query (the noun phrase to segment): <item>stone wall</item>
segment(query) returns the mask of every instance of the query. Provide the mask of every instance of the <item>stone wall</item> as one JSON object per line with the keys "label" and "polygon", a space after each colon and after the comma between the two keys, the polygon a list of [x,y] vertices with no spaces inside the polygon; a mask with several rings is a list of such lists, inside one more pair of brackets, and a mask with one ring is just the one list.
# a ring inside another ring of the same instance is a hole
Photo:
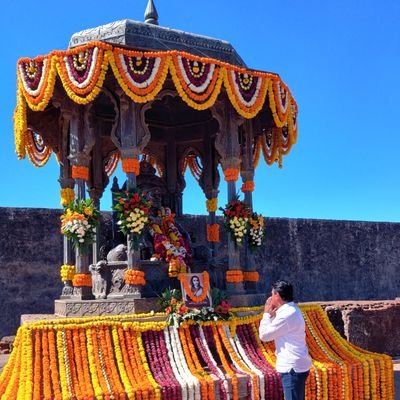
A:
{"label": "stone wall", "polygon": [[341,335],[352,343],[360,347],[374,352],[387,354],[394,357],[400,355],[400,338],[398,332],[400,332],[400,301],[395,301],[352,301],[328,302],[320,303],[325,310],[332,324]]}
{"label": "stone wall", "polygon": [[60,211],[47,209],[30,209],[0,208],[0,302],[1,306],[0,319],[0,337],[7,335],[14,334],[19,324],[21,314],[40,313],[50,313],[54,311],[54,299],[60,295],[61,285],[59,278],[59,267],[63,259],[62,237],[60,233],[59,222]]}
{"label": "stone wall", "polygon": [[363,300],[393,299],[400,296],[400,223],[390,223],[294,219],[267,219],[266,244],[256,258],[258,268],[263,271],[264,280],[259,286],[260,290],[267,291],[271,282],[279,278],[286,278],[295,284],[297,301]]}
{"label": "stone wall", "polygon": [[[269,292],[271,282],[279,278],[287,279],[295,283],[296,301],[367,300],[392,299],[399,296],[400,276],[397,272],[400,258],[400,224],[340,221],[289,219],[267,219],[266,244],[257,254],[247,257],[243,254],[243,264],[260,272],[261,279],[257,289],[260,294]],[[62,238],[59,232],[59,222],[60,210],[0,208],[0,337],[14,333],[19,324],[21,314],[50,313],[54,312],[54,300],[60,296],[59,266],[62,262]],[[195,268],[201,269],[210,253],[205,238],[206,216],[187,216],[179,222],[191,234],[198,259]],[[217,245],[215,263],[211,270],[219,281],[223,281],[223,272],[226,267],[227,257],[226,236],[221,228],[221,243]],[[106,212],[105,217],[109,219],[110,214]]]}

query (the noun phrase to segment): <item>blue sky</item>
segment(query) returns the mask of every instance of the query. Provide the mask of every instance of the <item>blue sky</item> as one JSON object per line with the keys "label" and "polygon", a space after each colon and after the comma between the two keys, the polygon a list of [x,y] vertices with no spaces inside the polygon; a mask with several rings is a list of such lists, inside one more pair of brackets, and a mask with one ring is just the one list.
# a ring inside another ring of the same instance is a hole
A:
{"label": "blue sky", "polygon": [[[155,0],[161,25],[230,41],[249,67],[278,73],[288,85],[299,106],[299,141],[284,159],[283,170],[275,166],[267,167],[262,160],[256,171],[254,201],[255,210],[271,217],[338,219],[400,222],[400,130],[399,125],[400,109],[400,2],[396,0],[337,0],[333,2],[284,0],[279,2],[230,0],[205,0],[198,2],[183,0]],[[0,120],[1,137],[0,158],[2,165],[0,172],[0,207],[59,207],[58,165],[54,157],[42,168],[35,168],[28,160],[18,161],[14,152],[12,115],[15,104],[16,64],[18,58],[45,54],[55,49],[66,49],[73,32],[122,19],[142,20],[147,0],[93,1],[49,1],[3,0],[0,30],[3,41]],[[188,174],[188,184],[184,194],[184,212],[194,214],[206,213],[203,193]],[[102,209],[110,209],[110,197],[107,189],[102,201]],[[221,187],[220,206],[226,202],[226,191]]]}

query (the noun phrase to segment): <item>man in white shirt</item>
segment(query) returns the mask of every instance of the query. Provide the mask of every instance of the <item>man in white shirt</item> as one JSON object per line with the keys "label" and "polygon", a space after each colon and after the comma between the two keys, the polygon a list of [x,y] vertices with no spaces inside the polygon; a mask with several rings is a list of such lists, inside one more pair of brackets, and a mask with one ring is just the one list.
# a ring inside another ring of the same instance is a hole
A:
{"label": "man in white shirt", "polygon": [[285,400],[304,400],[305,394],[305,383],[312,363],[308,351],[305,339],[305,324],[304,319],[300,310],[293,302],[293,287],[290,283],[281,280],[273,283],[271,295],[267,300],[265,304],[263,317],[260,323],[259,332],[260,339],[263,341],[275,341],[277,361],[276,362],[276,370],[281,376]]}

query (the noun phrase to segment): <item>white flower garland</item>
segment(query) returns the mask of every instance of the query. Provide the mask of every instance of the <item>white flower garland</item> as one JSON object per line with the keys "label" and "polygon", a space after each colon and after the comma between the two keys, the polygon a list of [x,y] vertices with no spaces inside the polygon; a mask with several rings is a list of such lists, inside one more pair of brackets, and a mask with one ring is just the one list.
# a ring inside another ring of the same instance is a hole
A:
{"label": "white flower garland", "polygon": [[261,246],[263,237],[264,237],[264,229],[260,226],[257,228],[251,227],[249,233],[251,240],[251,244],[253,244],[255,246]]}
{"label": "white flower garland", "polygon": [[41,92],[45,80],[44,78],[46,74],[46,72],[48,60],[46,57],[43,61],[42,72],[39,83],[37,88],[33,90],[30,88],[25,80],[24,70],[23,69],[23,65],[19,63],[20,76],[23,86],[26,91],[30,96],[35,97]]}
{"label": "white flower garland", "polygon": [[[236,334],[234,338],[230,338],[231,343],[233,347],[236,347],[237,351],[240,355],[243,361],[249,368],[251,370],[255,372],[257,376],[258,385],[259,389],[259,395],[261,400],[265,400],[265,377],[262,371],[259,370],[251,361],[248,357],[239,340],[237,336]],[[253,393],[252,396],[253,398]]]}
{"label": "white flower garland", "polygon": [[210,360],[217,371],[217,378],[221,380],[222,380],[225,390],[227,398],[227,400],[230,400],[229,386],[225,375],[218,366],[211,352],[203,331],[203,329],[200,325],[199,328],[200,339],[202,343],[204,348],[209,356]]}
{"label": "white flower garland", "polygon": [[74,78],[73,73],[69,64],[68,60],[68,56],[65,56],[63,60],[66,68],[67,69],[68,77],[71,83],[76,87],[82,89],[86,87],[90,84],[92,83],[92,79],[96,68],[97,61],[99,49],[98,47],[94,47],[90,69],[88,73],[87,77],[84,81],[80,83]]}
{"label": "white flower garland", "polygon": [[186,359],[184,354],[179,336],[177,327],[169,327],[169,331],[171,336],[171,341],[173,350],[177,364],[178,368],[180,368],[182,376],[183,376],[189,388],[189,399],[197,400],[201,400],[201,387],[200,382],[197,377],[192,374],[187,364]]}
{"label": "white flower garland", "polygon": [[170,333],[169,329],[164,329],[164,336],[167,350],[167,354],[175,377],[179,383],[181,388],[182,400],[186,400],[186,399],[190,400],[193,398],[187,395],[191,392],[188,383],[185,379],[186,377],[181,375],[181,371],[179,370],[177,360],[175,360],[173,348],[175,346],[171,342],[170,337]]}
{"label": "white flower garland", "polygon": [[192,91],[199,94],[205,92],[209,85],[213,77],[216,65],[214,64],[210,64],[210,70],[205,81],[201,86],[197,86],[193,84],[188,77],[182,61],[182,56],[178,56],[177,58],[179,67],[184,80],[187,85],[190,89]]}
{"label": "white flower garland", "polygon": [[231,70],[230,72],[234,86],[234,89],[237,95],[237,96],[244,106],[249,107],[253,106],[256,101],[258,97],[262,82],[264,78],[260,76],[256,78],[258,78],[256,89],[254,94],[250,101],[246,101],[243,97],[240,91],[240,89],[236,81],[236,75],[234,70]]}
{"label": "white flower garland", "polygon": [[[236,350],[235,352],[240,359],[241,357],[242,361],[244,361],[242,357],[238,352],[232,337],[231,338],[231,334],[229,326],[224,325],[226,326],[223,326],[223,331],[226,337],[230,343],[233,349]],[[250,384],[252,389],[251,392],[251,400],[257,400],[255,399],[254,398],[254,385],[252,377],[250,373],[242,369],[232,357],[232,363],[233,363],[237,369],[243,373],[245,375],[249,376],[250,380]]]}
{"label": "white flower garland", "polygon": [[124,58],[124,54],[120,53],[121,54],[118,54],[125,76],[133,86],[134,86],[141,89],[145,88],[151,85],[155,78],[159,70],[161,62],[161,58],[160,57],[156,57],[152,72],[149,78],[143,82],[142,83],[136,82],[135,82],[131,76],[128,71],[128,66],[127,66]]}
{"label": "white flower garland", "polygon": [[[286,114],[286,113],[288,109],[288,105],[290,102],[290,100],[288,92],[285,88],[282,89],[280,83],[280,81],[276,81],[277,88],[276,86],[275,90],[277,91],[279,100],[279,104],[280,110],[282,114]],[[285,106],[283,105],[282,100],[282,90],[284,91],[286,95],[286,102]]]}

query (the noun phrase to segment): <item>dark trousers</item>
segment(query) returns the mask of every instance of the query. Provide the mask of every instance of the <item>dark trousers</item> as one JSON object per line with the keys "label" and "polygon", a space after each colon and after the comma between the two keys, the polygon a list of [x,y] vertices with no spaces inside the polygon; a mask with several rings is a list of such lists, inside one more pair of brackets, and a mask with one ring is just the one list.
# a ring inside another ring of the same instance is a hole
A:
{"label": "dark trousers", "polygon": [[304,400],[305,396],[305,385],[307,377],[308,377],[309,371],[300,373],[296,373],[292,368],[290,372],[284,373],[280,373],[283,388],[284,396],[284,400]]}

